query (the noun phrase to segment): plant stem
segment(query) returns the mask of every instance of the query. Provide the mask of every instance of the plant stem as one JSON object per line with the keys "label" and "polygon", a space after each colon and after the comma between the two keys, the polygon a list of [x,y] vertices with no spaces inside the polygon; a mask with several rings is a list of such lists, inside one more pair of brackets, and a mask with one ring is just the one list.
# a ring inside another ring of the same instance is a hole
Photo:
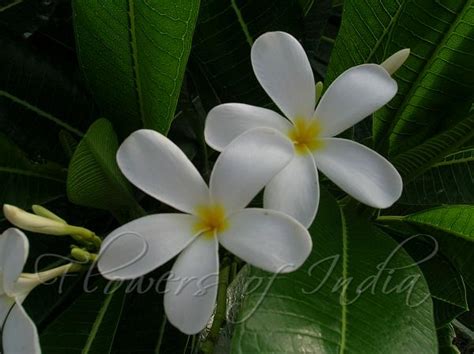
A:
{"label": "plant stem", "polygon": [[214,350],[215,344],[217,343],[222,325],[225,319],[226,313],[227,287],[229,283],[229,278],[231,266],[229,258],[224,258],[220,271],[219,276],[218,293],[216,310],[211,328],[208,334],[206,339],[201,346],[202,352],[211,354]]}
{"label": "plant stem", "polygon": [[375,220],[378,222],[402,221],[403,221],[404,217],[402,216],[380,216]]}
{"label": "plant stem", "polygon": [[160,353],[161,345],[164,337],[165,327],[166,329],[167,319],[166,314],[163,314],[162,323],[161,323],[159,335],[157,343],[155,350],[155,354],[159,354]]}

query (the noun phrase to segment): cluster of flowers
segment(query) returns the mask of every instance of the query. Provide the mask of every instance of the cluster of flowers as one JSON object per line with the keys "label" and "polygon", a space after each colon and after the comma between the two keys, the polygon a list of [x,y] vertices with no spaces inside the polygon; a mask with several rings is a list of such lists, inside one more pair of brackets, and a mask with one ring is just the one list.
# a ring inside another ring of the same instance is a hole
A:
{"label": "cluster of flowers", "polygon": [[[212,315],[216,301],[219,266],[218,243],[249,264],[271,272],[284,273],[294,271],[304,263],[312,250],[312,241],[307,229],[315,218],[319,200],[318,170],[355,199],[374,208],[387,208],[398,199],[402,191],[402,180],[395,168],[382,156],[359,143],[334,137],[363,119],[390,101],[397,92],[397,85],[390,75],[406,61],[409,50],[400,51],[381,64],[365,64],[351,68],[340,75],[320,98],[308,59],[300,43],[288,33],[269,32],[256,39],[251,51],[251,61],[258,81],[286,118],[271,110],[238,103],[221,104],[210,111],[205,125],[205,138],[208,145],[220,152],[207,185],[197,170],[181,150],[166,137],[152,130],[137,130],[122,143],[117,153],[118,166],[129,181],[149,195],[183,213],[174,213],[150,215],[132,221],[116,229],[103,240],[97,262],[99,270],[104,277],[114,280],[134,279],[145,275],[178,255],[167,282],[164,303],[165,311],[170,322],[186,334],[195,334],[205,327]],[[7,352],[20,352],[8,348],[9,330],[30,334],[29,353],[37,352],[39,348],[35,326],[19,305],[33,285],[12,286],[13,282],[24,284],[28,276],[20,273],[29,248],[26,238],[18,229],[8,229],[0,240],[0,271],[3,284],[0,317],[3,321],[3,344]],[[246,207],[264,187],[263,208]],[[28,227],[11,216],[13,206],[4,209],[8,219],[18,226]]]}

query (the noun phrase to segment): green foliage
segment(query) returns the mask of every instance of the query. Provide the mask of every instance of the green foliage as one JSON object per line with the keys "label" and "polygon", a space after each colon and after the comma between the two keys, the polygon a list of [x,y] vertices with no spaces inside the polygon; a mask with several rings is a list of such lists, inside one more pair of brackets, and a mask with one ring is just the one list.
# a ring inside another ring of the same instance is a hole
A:
{"label": "green foliage", "polygon": [[0,204],[6,203],[16,205],[23,208],[30,208],[32,204],[41,204],[53,201],[61,197],[65,196],[65,189],[66,175],[64,170],[57,164],[50,162],[36,163],[32,161],[15,145],[4,135],[0,133]]}
{"label": "green foliage", "polygon": [[122,137],[142,126],[165,133],[169,130],[170,125],[173,120],[191,44],[194,27],[199,8],[199,0],[169,0],[156,2],[127,0],[103,2],[88,2],[77,0],[73,2],[75,30],[79,59],[90,88],[103,112],[116,126]]}
{"label": "green foliage", "polygon": [[326,82],[331,82],[340,73],[351,66],[367,62],[380,63],[391,54],[402,48],[411,48],[411,55],[407,62],[394,76],[400,86],[397,95],[389,104],[374,114],[373,130],[376,146],[384,152],[395,155],[417,145],[435,134],[442,122],[472,99],[474,84],[474,25],[474,6],[472,0],[452,0],[441,3],[428,0],[408,1],[350,0],[345,2],[343,20],[333,53]]}
{"label": "green foliage", "polygon": [[73,203],[89,207],[103,209],[118,213],[133,207],[138,208],[132,194],[131,186],[121,173],[115,160],[115,156],[118,148],[118,143],[117,138],[110,122],[105,119],[98,119],[90,128],[78,146],[71,160],[68,172],[67,185],[67,192],[69,200]]}
{"label": "green foliage", "polygon": [[302,31],[302,10],[297,0],[261,0],[257,1],[241,0],[222,1],[218,0],[203,0],[193,42],[192,59],[195,64],[195,72],[204,76],[199,85],[209,84],[215,94],[212,104],[219,102],[239,102],[263,106],[272,104],[270,100],[258,83],[251,66],[250,57],[250,51],[252,43],[260,35],[268,31],[281,30],[299,36]]}
{"label": "green foliage", "polygon": [[472,170],[474,170],[474,149],[470,148],[447,156],[440,162],[434,164],[426,171],[409,183],[405,185],[403,194],[400,202],[415,205],[459,204],[470,204],[474,203],[474,195]]}
{"label": "green foliage", "polygon": [[[328,193],[323,192],[319,213],[311,229],[314,245],[312,254],[303,267],[296,272],[276,277],[255,269],[250,272],[249,281],[253,281],[252,290],[245,297],[233,341],[233,353],[257,352],[261,353],[290,352],[306,350],[321,353],[335,352],[364,353],[399,353],[403,351],[415,353],[432,353],[436,351],[436,335],[432,319],[432,306],[427,286],[420,271],[413,261],[391,238],[362,219],[344,211]],[[378,267],[385,263],[386,267],[381,272]]]}
{"label": "green foliage", "polygon": [[419,212],[405,217],[404,220],[410,223],[420,226],[424,226],[429,229],[433,229],[444,233],[453,235],[462,238],[474,243],[474,206],[470,205],[453,205],[451,206],[444,206]]}
{"label": "green foliage", "polygon": [[[64,352],[82,354],[102,354],[111,352],[111,348],[117,328],[121,313],[124,299],[124,287],[117,287],[117,284],[101,281],[100,284],[89,284],[90,288],[88,292],[83,293],[75,302],[44,330],[40,338],[44,354],[63,354]],[[57,333],[61,333],[60,337]]]}
{"label": "green foliage", "polygon": [[[214,343],[219,328],[206,338],[207,330],[194,336],[183,335],[167,321],[163,305],[164,282],[172,261],[139,279],[127,293],[124,285],[115,293],[106,292],[107,281],[88,277],[85,284],[99,289],[87,293],[81,276],[36,288],[23,304],[38,328],[44,353],[211,353],[301,353],[456,353],[452,323],[467,316],[470,289],[474,289],[473,145],[474,123],[474,0],[227,0],[130,0],[104,1],[60,0],[44,1],[0,0],[0,201],[24,207],[45,203],[71,224],[86,226],[102,237],[124,222],[143,215],[170,211],[167,207],[134,190],[118,169],[115,158],[120,142],[131,132],[144,126],[166,134],[187,154],[206,178],[216,155],[206,149],[202,127],[208,110],[222,102],[238,102],[276,108],[255,79],[250,60],[251,43],[266,31],[287,31],[299,39],[306,50],[317,80],[325,80],[325,88],[345,69],[365,62],[379,63],[398,50],[409,46],[412,56],[393,76],[400,90],[390,103],[353,129],[351,136],[388,157],[402,175],[405,187],[401,200],[392,207],[381,212],[358,205],[332,184],[335,197],[323,190],[317,218],[310,230],[315,246],[304,267],[291,274],[271,275],[243,263],[220,250],[233,283],[227,294],[227,310],[221,305],[215,315],[222,326],[219,340]],[[68,257],[73,239],[30,235],[30,254],[25,271],[37,271],[35,261],[46,252]],[[98,119],[95,103],[105,118]],[[250,205],[261,206],[259,197]],[[219,317],[227,311],[228,319]]]}

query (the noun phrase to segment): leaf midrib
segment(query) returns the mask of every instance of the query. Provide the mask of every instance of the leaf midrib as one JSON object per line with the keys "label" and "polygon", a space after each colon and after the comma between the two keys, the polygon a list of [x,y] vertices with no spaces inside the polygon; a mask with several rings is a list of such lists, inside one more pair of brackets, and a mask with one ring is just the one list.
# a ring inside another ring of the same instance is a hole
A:
{"label": "leaf midrib", "polygon": [[348,277],[348,240],[346,220],[342,208],[340,208],[341,217],[342,249],[342,275],[343,283],[342,291],[340,296],[341,314],[341,336],[339,354],[344,354],[346,347],[347,317],[347,310],[346,293],[348,285],[347,281]]}
{"label": "leaf midrib", "polygon": [[135,10],[135,4],[134,0],[127,0],[128,7],[129,23],[129,30],[131,51],[132,63],[134,80],[135,86],[135,90],[137,95],[139,112],[140,117],[143,125],[145,124],[144,109],[142,91],[142,87],[139,69],[138,54],[138,50],[136,36]]}
{"label": "leaf midrib", "polygon": [[0,166],[0,173],[4,172],[7,173],[15,174],[20,175],[45,179],[65,184],[65,179],[55,178],[55,177],[39,173],[34,172],[27,170],[23,170],[21,169],[2,166]]}

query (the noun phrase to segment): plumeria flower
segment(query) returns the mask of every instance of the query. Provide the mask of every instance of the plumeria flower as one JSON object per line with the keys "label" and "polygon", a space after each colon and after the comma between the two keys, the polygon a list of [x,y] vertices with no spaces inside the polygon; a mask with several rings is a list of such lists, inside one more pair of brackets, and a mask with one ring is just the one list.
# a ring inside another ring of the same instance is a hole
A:
{"label": "plumeria flower", "polygon": [[[397,92],[397,85],[386,69],[376,64],[364,64],[349,69],[340,75],[328,88],[315,107],[317,101],[314,78],[309,61],[300,43],[292,36],[283,32],[269,32],[259,37],[252,46],[251,58],[254,71],[259,82],[286,117],[267,109],[244,104],[232,103],[219,105],[210,111],[206,121],[205,136],[207,143],[217,151],[221,151],[238,136],[256,128],[267,127],[280,132],[294,145],[296,154],[290,163],[265,187],[263,207],[284,212],[294,217],[307,227],[313,222],[319,203],[319,192],[318,169],[343,190],[356,199],[372,207],[385,208],[393,204],[401,195],[402,181],[398,172],[386,159],[374,151],[356,142],[334,137],[371,114],[391,100]],[[258,141],[252,141],[257,150],[260,145]],[[394,68],[396,63],[392,63],[389,67]]]}
{"label": "plumeria flower", "polygon": [[296,269],[307,259],[312,247],[312,241],[306,229],[293,218],[277,211],[254,208],[245,208],[270,179],[290,161],[293,155],[293,145],[277,131],[266,128],[254,130],[234,140],[218,158],[211,173],[209,187],[182,151],[166,137],[152,130],[140,130],[135,132],[124,141],[117,152],[117,162],[124,175],[136,186],[151,196],[185,213],[156,214],[143,217],[121,226],[104,239],[98,259],[98,268],[104,277],[115,280],[132,279],[142,276],[160,266],[179,254],[168,277],[164,299],[164,308],[170,322],[184,333],[193,334],[203,329],[211,317],[216,300],[219,265],[218,254],[218,244],[250,264],[268,271],[286,273]]}
{"label": "plumeria flower", "polygon": [[10,228],[0,235],[0,304],[1,342],[0,352],[6,354],[33,354],[41,352],[39,342],[37,330],[35,325],[22,306],[22,303],[29,293],[37,286],[45,282],[63,274],[71,269],[75,265],[69,264],[46,271],[33,274],[21,273],[28,255],[29,245],[27,238],[20,230],[14,228]]}

